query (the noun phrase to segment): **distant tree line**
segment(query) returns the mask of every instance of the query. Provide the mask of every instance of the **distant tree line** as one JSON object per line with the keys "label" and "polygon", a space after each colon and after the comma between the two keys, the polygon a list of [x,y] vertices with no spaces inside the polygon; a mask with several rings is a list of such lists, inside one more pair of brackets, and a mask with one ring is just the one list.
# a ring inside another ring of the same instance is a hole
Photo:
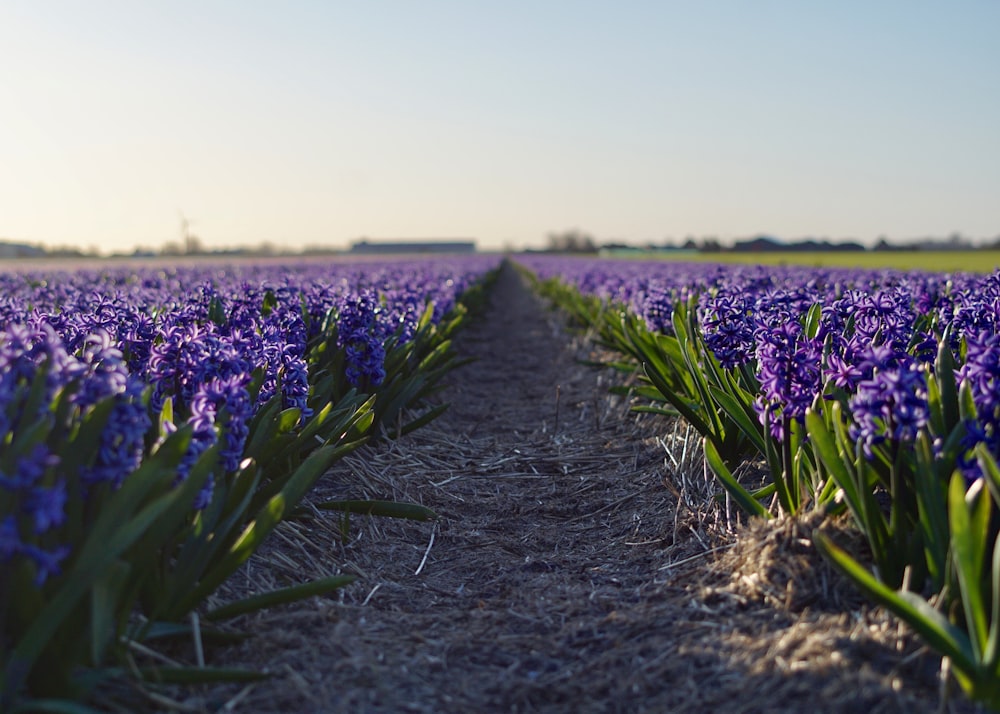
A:
{"label": "distant tree line", "polygon": [[956,232],[944,238],[930,237],[900,242],[890,242],[884,235],[870,248],[855,240],[835,240],[810,238],[788,241],[770,235],[759,235],[744,239],[738,239],[727,245],[714,236],[688,237],[679,243],[669,240],[661,242],[648,242],[639,245],[619,240],[600,242],[587,232],[576,228],[560,232],[550,232],[547,236],[547,245],[543,252],[591,254],[601,251],[677,251],[707,253],[741,252],[816,252],[915,251],[1000,250],[1000,234],[994,239],[978,243]]}
{"label": "distant tree line", "polygon": [[547,237],[547,249],[552,252],[585,253],[594,253],[598,252],[598,246],[593,236],[578,229],[572,229],[561,232],[550,232]]}

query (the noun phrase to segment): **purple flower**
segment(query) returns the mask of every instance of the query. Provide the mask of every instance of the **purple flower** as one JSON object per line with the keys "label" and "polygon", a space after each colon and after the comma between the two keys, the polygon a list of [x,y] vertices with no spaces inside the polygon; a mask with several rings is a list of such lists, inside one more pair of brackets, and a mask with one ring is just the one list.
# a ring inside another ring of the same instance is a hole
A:
{"label": "purple flower", "polygon": [[646,291],[642,304],[642,315],[650,331],[671,335],[673,334],[672,318],[673,314],[673,302],[671,293],[662,287],[650,286]]}
{"label": "purple flower", "polygon": [[117,333],[125,360],[133,372],[140,373],[149,360],[150,352],[157,335],[157,327],[153,318],[141,309],[133,308],[124,315]]}
{"label": "purple flower", "polygon": [[39,482],[46,471],[59,463],[58,457],[51,453],[45,444],[35,444],[29,452],[19,458],[11,475],[0,472],[0,487],[10,491],[15,491],[29,489]]}
{"label": "purple flower", "polygon": [[0,521],[0,562],[7,562],[15,555],[19,554],[22,550],[23,546],[18,529],[16,516],[9,514]]}
{"label": "purple flower", "polygon": [[73,396],[73,402],[82,408],[92,406],[106,397],[124,392],[129,378],[129,374],[121,351],[114,346],[110,334],[101,328],[86,337],[80,352],[80,360],[86,371],[80,375],[80,386]]}
{"label": "purple flower", "polygon": [[898,443],[914,440],[918,432],[927,424],[929,417],[925,372],[913,359],[907,362],[901,358],[897,365],[883,369],[876,369],[872,377],[861,381],[856,392],[849,402],[854,421],[850,429],[851,437],[862,444],[863,451],[870,460],[873,456],[873,447],[890,439]]}
{"label": "purple flower", "polygon": [[236,471],[239,467],[249,431],[248,421],[252,415],[252,407],[247,389],[250,375],[232,375],[227,377],[219,377],[211,378],[200,386],[192,401],[190,422],[194,424],[196,433],[206,432],[216,426],[221,430],[224,440],[220,455],[221,462],[225,471]]}
{"label": "purple flower", "polygon": [[30,491],[26,500],[26,508],[32,519],[34,527],[34,534],[39,535],[61,524],[66,520],[65,506],[67,501],[67,493],[64,481],[60,481],[50,487],[36,487]]}
{"label": "purple flower", "polygon": [[412,283],[398,289],[386,289],[384,296],[388,305],[392,305],[392,310],[386,310],[384,314],[387,334],[397,334],[397,344],[405,344],[412,340],[426,304],[426,292],[418,286]]}
{"label": "purple flower", "polygon": [[384,364],[385,356],[384,340],[386,336],[378,327],[377,316],[381,310],[373,291],[364,290],[346,297],[339,306],[337,347],[345,350],[346,360],[346,376],[351,386],[360,386],[365,382],[372,386],[379,386],[385,378]]}
{"label": "purple flower", "polygon": [[[23,424],[44,424],[58,419],[47,442],[13,455],[3,444],[0,494],[15,519],[6,525],[7,548],[13,558],[14,543],[33,543],[33,530],[44,529],[47,560],[38,551],[33,553],[43,579],[58,569],[58,553],[48,546],[62,525],[65,493],[87,498],[101,483],[116,489],[142,463],[153,419],[169,398],[177,424],[192,420],[196,433],[178,473],[182,479],[205,450],[219,441],[220,468],[239,468],[253,410],[268,398],[279,394],[282,406],[301,409],[303,423],[310,418],[309,348],[327,316],[340,331],[338,347],[348,355],[347,378],[366,390],[384,381],[385,342],[411,340],[426,305],[432,302],[439,319],[472,280],[496,265],[497,259],[478,257],[454,263],[446,260],[348,265],[327,263],[293,266],[177,267],[90,271],[0,274],[0,434],[9,434]],[[86,445],[87,460],[64,466],[48,451],[99,408],[105,419],[96,444]],[[251,379],[261,380],[258,402],[249,404]],[[210,482],[199,497],[206,504],[213,490]],[[19,557],[29,557],[18,544]]]}
{"label": "purple flower", "polygon": [[962,421],[965,431],[961,443],[962,451],[958,458],[958,468],[966,479],[967,485],[971,485],[975,480],[983,476],[982,470],[975,455],[974,450],[979,443],[986,443],[996,454],[996,440],[992,429],[988,430],[979,420],[969,418]]}
{"label": "purple flower", "polygon": [[966,362],[958,371],[959,378],[969,385],[979,418],[987,424],[996,425],[1000,419],[1000,335],[986,331],[970,333],[966,335]]}
{"label": "purple flower", "polygon": [[21,551],[33,562],[36,568],[36,574],[34,580],[34,586],[41,587],[50,577],[62,574],[59,565],[71,552],[68,546],[59,546],[52,550],[45,550],[33,545],[25,545]]}
{"label": "purple flower", "polygon": [[35,328],[29,328],[23,325],[9,325],[0,332],[0,375],[5,385],[0,391],[12,394],[18,384],[29,385],[33,383],[40,369],[45,368],[46,399],[43,406],[47,408],[57,392],[79,375],[85,368],[67,352],[61,339],[50,326],[43,324]]}
{"label": "purple flower", "polygon": [[297,408],[301,410],[300,424],[303,424],[310,419],[314,411],[308,406],[309,390],[309,377],[306,363],[304,359],[285,355],[279,375],[284,408]]}
{"label": "purple flower", "polygon": [[962,443],[966,450],[959,464],[968,479],[981,476],[979,466],[970,451],[979,443],[985,443],[993,454],[1000,453],[1000,336],[987,330],[970,330],[966,335],[966,361],[956,373],[959,378],[970,390],[976,409],[977,421],[966,420],[966,435]]}
{"label": "purple flower", "polygon": [[866,376],[863,368],[857,363],[855,356],[836,352],[832,352],[828,355],[824,371],[824,377],[832,382],[836,387],[853,392],[858,382]]}
{"label": "purple flower", "polygon": [[81,478],[86,483],[108,482],[117,489],[127,476],[141,464],[146,434],[152,423],[142,396],[142,383],[130,377],[124,391],[113,396],[114,404],[101,435],[97,453],[93,463],[81,468]]}
{"label": "purple flower", "polygon": [[747,363],[752,359],[754,352],[754,301],[749,295],[739,290],[730,291],[721,289],[712,298],[708,298],[700,312],[700,323],[703,330],[705,343],[719,361],[722,366],[730,369]]}
{"label": "purple flower", "polygon": [[792,320],[775,327],[762,327],[756,330],[758,374],[761,390],[757,405],[762,424],[769,424],[772,436],[780,440],[785,439],[783,420],[795,419],[800,422],[804,421],[805,413],[821,389],[821,344],[818,340],[807,338],[800,322]]}
{"label": "purple flower", "polygon": [[953,347],[957,347],[962,337],[972,334],[997,333],[1000,329],[1000,271],[972,280],[956,280],[953,292],[940,300],[937,313],[941,328],[949,328]]}
{"label": "purple flower", "polygon": [[[189,476],[191,470],[202,454],[214,445],[217,439],[217,434],[213,423],[205,418],[200,418],[195,422],[191,440],[188,447],[177,468],[177,475],[174,481],[175,486],[185,481]],[[210,473],[196,498],[193,506],[194,510],[201,510],[209,504],[214,490],[214,479]],[[164,422],[164,429],[167,434],[176,432],[176,426],[170,422]]]}
{"label": "purple flower", "polygon": [[274,312],[266,319],[263,326],[259,363],[265,365],[265,378],[254,408],[258,408],[276,394],[281,392],[283,408],[298,407],[302,410],[301,425],[312,415],[305,403],[309,393],[308,370],[305,358],[307,343],[307,331],[301,314],[297,311]]}
{"label": "purple flower", "polygon": [[149,368],[150,381],[154,384],[152,403],[154,411],[160,411],[167,396],[175,398],[174,408],[188,408],[198,387],[210,378],[224,378],[249,374],[251,370],[247,357],[229,340],[213,332],[211,328],[195,324],[168,328],[164,333],[162,342],[152,347]]}

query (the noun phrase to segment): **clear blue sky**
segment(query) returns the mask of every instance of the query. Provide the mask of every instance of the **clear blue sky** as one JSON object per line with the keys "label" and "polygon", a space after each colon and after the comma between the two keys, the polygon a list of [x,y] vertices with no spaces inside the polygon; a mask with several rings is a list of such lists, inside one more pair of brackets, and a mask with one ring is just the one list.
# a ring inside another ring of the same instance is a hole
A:
{"label": "clear blue sky", "polygon": [[0,5],[0,238],[124,251],[177,239],[181,210],[209,248],[270,241],[293,248],[315,243],[341,247],[357,237],[476,237],[484,247],[544,245],[547,232],[578,227],[600,238],[640,242],[708,235],[728,239],[764,232],[788,238],[806,236],[904,239],[959,231],[975,239],[1000,236],[1000,0],[921,1],[663,0],[656,2],[413,0],[226,2],[97,0],[74,2],[6,0]]}

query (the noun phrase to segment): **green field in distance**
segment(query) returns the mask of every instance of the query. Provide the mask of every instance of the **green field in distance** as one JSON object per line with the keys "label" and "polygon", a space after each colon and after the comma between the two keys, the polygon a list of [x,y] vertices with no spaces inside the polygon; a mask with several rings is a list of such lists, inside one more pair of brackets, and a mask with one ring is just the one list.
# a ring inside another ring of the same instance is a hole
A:
{"label": "green field in distance", "polygon": [[939,272],[968,272],[987,273],[1000,267],[1000,250],[966,250],[962,251],[897,251],[853,252],[822,251],[816,252],[766,252],[702,253],[682,251],[671,252],[637,253],[615,252],[613,257],[631,257],[637,259],[773,265],[800,265],[820,267],[849,267],[873,269],[886,268],[905,270],[921,270]]}

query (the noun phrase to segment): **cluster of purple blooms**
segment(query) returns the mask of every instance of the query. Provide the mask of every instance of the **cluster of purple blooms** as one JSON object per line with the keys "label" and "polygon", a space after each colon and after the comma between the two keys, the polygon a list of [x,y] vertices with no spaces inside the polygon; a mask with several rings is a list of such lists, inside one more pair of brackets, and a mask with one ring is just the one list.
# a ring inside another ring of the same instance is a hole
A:
{"label": "cluster of purple blooms", "polygon": [[[427,305],[432,304],[436,321],[451,309],[460,295],[497,263],[496,258],[478,257],[448,261],[219,266],[108,269],[100,271],[4,273],[0,281],[0,574],[25,558],[33,562],[37,585],[59,572],[71,545],[59,542],[58,529],[65,522],[68,497],[103,484],[116,489],[141,463],[144,455],[164,434],[153,433],[169,400],[174,422],[162,423],[168,433],[186,422],[194,433],[176,478],[182,481],[203,452],[218,443],[220,471],[227,474],[240,468],[252,418],[262,406],[278,396],[282,407],[300,409],[300,426],[311,418],[309,345],[329,319],[337,326],[337,346],[345,351],[346,377],[353,385],[374,389],[384,380],[385,341],[391,337],[400,343],[410,340]],[[98,406],[111,403],[93,455],[74,472],[62,468],[58,440]],[[48,438],[24,447],[22,436],[37,422]],[[214,481],[210,478],[194,504],[199,510],[211,501]]]}
{"label": "cluster of purple blooms", "polygon": [[[103,480],[119,486],[126,470],[135,469],[141,459],[143,439],[150,422],[138,382],[128,374],[120,350],[112,346],[109,335],[99,328],[83,341],[76,354],[70,354],[54,329],[43,322],[33,321],[35,325],[13,324],[0,332],[0,464],[0,501],[4,506],[0,522],[0,564],[21,555],[34,563],[36,584],[41,585],[51,575],[59,572],[59,564],[69,552],[68,545],[57,541],[52,532],[66,520],[67,475],[59,471],[60,459],[49,443],[16,438],[39,429],[58,427],[51,406],[60,395],[63,400],[61,411],[78,420],[91,412],[100,402],[111,404],[92,462],[82,466],[78,476],[82,492]],[[65,429],[56,438],[66,438]],[[22,527],[31,537],[22,537]]]}
{"label": "cluster of purple blooms", "polygon": [[385,352],[385,340],[388,336],[388,326],[380,323],[378,318],[382,311],[376,294],[371,288],[343,296],[337,305],[340,318],[338,322],[337,347],[346,353],[346,376],[352,387],[367,384],[374,386],[380,385],[386,376],[384,368]]}
{"label": "cluster of purple blooms", "polygon": [[808,337],[801,322],[792,320],[759,327],[755,330],[756,342],[756,355],[760,392],[755,405],[762,422],[769,427],[771,435],[780,440],[785,438],[786,423],[792,419],[802,423],[808,409],[821,388],[821,358],[822,344],[818,339]]}
{"label": "cluster of purple blooms", "polygon": [[[942,340],[947,340],[959,365],[959,378],[971,389],[978,419],[966,423],[968,449],[984,441],[995,455],[1000,450],[1000,272],[986,275],[794,267],[732,266],[697,263],[660,263],[570,259],[535,256],[522,261],[541,278],[558,277],[585,293],[618,303],[645,319],[650,330],[669,332],[669,322],[662,314],[667,305],[698,295],[697,313],[704,343],[724,368],[751,367],[760,384],[756,411],[775,437],[781,440],[787,420],[803,420],[807,407],[838,389],[847,398],[852,419],[851,434],[869,458],[878,443],[912,441],[928,423],[927,376]],[[978,467],[966,453],[961,465],[969,479],[978,476]],[[807,334],[808,313],[817,304],[821,312],[812,334]]]}
{"label": "cluster of purple blooms", "polygon": [[[964,446],[971,448],[981,442],[986,444],[992,453],[1000,454],[1000,336],[992,327],[984,328],[978,327],[966,335],[966,360],[959,371],[962,380],[970,385],[978,419],[966,423],[967,435]],[[978,474],[978,464],[966,456],[962,465],[968,477]]]}
{"label": "cluster of purple blooms", "polygon": [[706,344],[713,352],[723,367],[730,369],[748,362],[753,358],[755,329],[753,320],[755,304],[749,293],[723,286],[719,288],[710,304],[705,305],[701,312],[700,319]]}

